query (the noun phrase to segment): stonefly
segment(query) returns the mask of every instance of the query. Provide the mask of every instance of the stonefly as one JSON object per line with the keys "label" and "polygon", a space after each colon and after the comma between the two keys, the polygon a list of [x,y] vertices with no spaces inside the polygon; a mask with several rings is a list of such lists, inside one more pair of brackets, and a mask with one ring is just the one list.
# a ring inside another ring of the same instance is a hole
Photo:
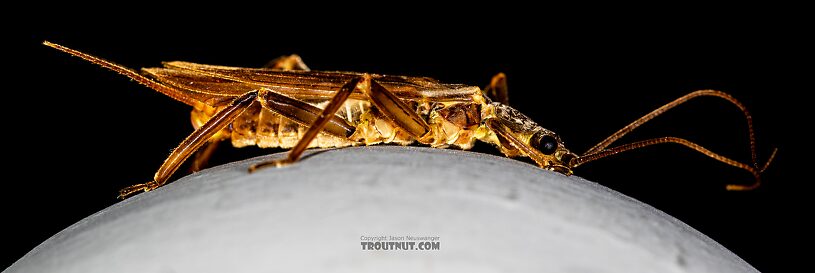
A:
{"label": "stonefly", "polygon": [[[193,107],[192,122],[195,129],[169,156],[159,168],[152,181],[121,189],[119,197],[124,198],[140,191],[149,191],[163,185],[188,157],[200,149],[192,166],[199,166],[206,161],[219,142],[230,138],[234,147],[249,146],[291,148],[286,159],[263,162],[250,167],[250,172],[266,166],[282,166],[296,162],[308,147],[340,147],[389,143],[406,145],[416,142],[436,148],[456,147],[469,150],[477,140],[493,144],[507,157],[528,156],[542,168],[571,176],[573,168],[604,157],[656,144],[673,143],[682,145],[728,165],[748,171],[756,178],[752,184],[728,184],[726,190],[753,190],[761,184],[760,176],[776,155],[776,148],[763,166],[758,163],[751,115],[743,104],[724,92],[713,90],[699,90],[685,95],[645,115],[611,135],[581,155],[569,151],[556,133],[540,126],[526,116],[509,106],[505,74],[499,73],[485,89],[459,84],[446,84],[430,78],[333,71],[311,71],[297,55],[280,57],[262,68],[247,68],[207,65],[176,61],[163,63],[164,68],[144,68],[139,72],[100,58],[47,41],[43,44],[119,73],[170,97]],[[749,165],[715,153],[693,142],[677,137],[663,137],[644,140],[609,148],[611,144],[648,121],[689,100],[702,96],[722,98],[738,107],[746,116],[752,160]]]}

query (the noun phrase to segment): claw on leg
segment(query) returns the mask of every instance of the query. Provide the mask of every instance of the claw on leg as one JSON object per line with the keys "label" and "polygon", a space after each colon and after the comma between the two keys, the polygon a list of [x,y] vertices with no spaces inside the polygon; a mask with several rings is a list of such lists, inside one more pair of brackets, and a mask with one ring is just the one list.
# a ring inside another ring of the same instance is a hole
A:
{"label": "claw on leg", "polygon": [[295,162],[295,161],[288,158],[283,158],[285,159],[272,160],[259,163],[253,165],[247,170],[251,173],[263,168],[272,167],[278,168],[287,166]]}
{"label": "claw on leg", "polygon": [[153,181],[151,181],[146,183],[129,186],[119,191],[119,195],[118,198],[120,199],[124,199],[141,191],[146,192],[150,191],[158,187],[157,183]]}
{"label": "claw on leg", "polygon": [[751,185],[750,185],[730,184],[726,185],[726,190],[729,191],[746,191],[753,190],[759,187],[761,183],[757,182]]}

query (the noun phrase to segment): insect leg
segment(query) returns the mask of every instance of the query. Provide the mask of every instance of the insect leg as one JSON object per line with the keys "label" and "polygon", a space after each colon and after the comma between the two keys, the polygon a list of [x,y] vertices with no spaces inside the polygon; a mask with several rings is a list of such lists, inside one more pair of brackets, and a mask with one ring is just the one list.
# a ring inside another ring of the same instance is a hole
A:
{"label": "insect leg", "polygon": [[489,97],[493,101],[508,105],[508,89],[506,77],[505,73],[497,73],[492,79],[489,85],[484,88],[483,93]]}
{"label": "insect leg", "polygon": [[196,172],[201,170],[205,168],[208,164],[209,160],[212,156],[222,140],[221,139],[215,140],[210,139],[207,143],[205,143],[202,149],[200,149],[195,153],[192,165],[191,166],[189,172]]}
{"label": "insect leg", "polygon": [[263,68],[279,69],[284,71],[295,70],[310,71],[310,70],[303,61],[300,56],[296,54],[291,54],[293,55],[283,56],[279,57],[268,62]]}
{"label": "insect leg", "polygon": [[[290,71],[295,70],[306,71],[310,70],[302,60],[299,55],[294,54],[286,56],[281,56],[268,62],[263,68],[268,68],[285,71]],[[193,162],[190,168],[189,172],[196,172],[206,167],[208,162],[223,139],[212,139],[204,145],[203,149],[199,149],[194,156]]]}
{"label": "insect leg", "polygon": [[170,177],[190,155],[210,140],[210,138],[227,126],[256,101],[258,91],[251,91],[235,99],[225,108],[217,113],[210,119],[190,135],[176,148],[173,151],[156,172],[152,181],[127,187],[120,191],[119,198],[124,198],[137,192],[142,191],[149,191],[165,184]]}
{"label": "insect leg", "polygon": [[[291,150],[286,159],[263,162],[250,167],[250,172],[266,166],[281,166],[295,162],[317,134],[324,131],[339,137],[348,137],[354,133],[355,128],[339,117],[334,114],[356,88],[362,89],[369,97],[374,105],[392,122],[420,141],[430,136],[430,128],[423,119],[392,93],[372,79],[367,74],[345,84],[317,117],[316,112],[308,109],[315,107],[270,91],[262,92],[261,101],[266,108],[279,113],[302,124],[309,124],[307,121],[313,120],[310,124],[309,128],[301,139]],[[341,125],[348,126],[343,129]]]}
{"label": "insect leg", "polygon": [[398,127],[401,128],[420,142],[425,143],[432,142],[432,135],[430,126],[415,112],[411,108],[395,95],[384,87],[376,82],[375,80],[371,80],[369,85],[363,89],[370,99],[374,106],[383,113],[385,117]]}
{"label": "insect leg", "polygon": [[335,114],[338,109],[344,104],[347,99],[356,88],[363,78],[355,78],[343,85],[324,109],[321,109],[309,104],[280,94],[270,90],[262,89],[260,96],[262,106],[300,124],[302,124],[309,127],[297,144],[289,151],[288,155],[285,159],[262,162],[254,165],[250,167],[249,171],[252,172],[260,168],[270,166],[283,166],[295,162],[307,148],[310,143],[321,131],[338,137],[347,138],[353,134],[356,128],[345,120]]}

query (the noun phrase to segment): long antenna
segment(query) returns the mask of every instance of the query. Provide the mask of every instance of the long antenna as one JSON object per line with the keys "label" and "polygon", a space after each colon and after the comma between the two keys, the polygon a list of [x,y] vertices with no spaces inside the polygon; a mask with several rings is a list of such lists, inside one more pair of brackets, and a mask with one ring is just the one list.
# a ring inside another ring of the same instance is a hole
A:
{"label": "long antenna", "polygon": [[[657,144],[668,143],[675,143],[685,146],[728,165],[746,170],[755,176],[756,181],[752,184],[746,185],[730,184],[726,186],[727,190],[751,190],[757,188],[760,184],[760,174],[765,171],[776,155],[778,149],[774,149],[772,153],[765,164],[760,167],[757,158],[755,135],[752,123],[752,117],[746,107],[740,102],[730,95],[720,91],[714,90],[699,90],[681,97],[659,108],[627,125],[593,147],[581,156],[572,161],[572,167],[576,167],[585,163],[620,153]],[[752,166],[715,153],[693,142],[681,138],[671,137],[655,138],[623,145],[608,149],[606,148],[624,136],[645,123],[669,110],[694,98],[708,96],[721,98],[735,105],[742,111],[746,118],[749,136],[751,159]]]}

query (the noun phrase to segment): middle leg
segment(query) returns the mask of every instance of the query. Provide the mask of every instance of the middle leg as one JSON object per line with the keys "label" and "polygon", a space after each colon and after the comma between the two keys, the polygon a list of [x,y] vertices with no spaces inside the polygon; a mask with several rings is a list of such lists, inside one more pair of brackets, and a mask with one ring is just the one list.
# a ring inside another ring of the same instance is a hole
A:
{"label": "middle leg", "polygon": [[355,132],[356,128],[345,120],[335,114],[363,79],[363,77],[359,77],[351,80],[342,86],[325,108],[321,109],[309,104],[280,94],[270,90],[263,90],[260,96],[262,106],[285,117],[302,125],[309,127],[303,136],[289,152],[285,159],[262,162],[251,166],[248,171],[253,172],[258,169],[269,166],[275,166],[280,167],[294,162],[298,159],[313,140],[321,131],[342,138],[348,138]]}
{"label": "middle leg", "polygon": [[342,106],[353,91],[358,88],[368,95],[373,105],[379,109],[389,121],[397,127],[401,128],[417,140],[431,141],[427,138],[432,137],[430,126],[422,118],[395,95],[366,74],[344,84],[324,109],[320,109],[304,102],[281,95],[270,90],[262,91],[260,97],[263,107],[273,111],[300,124],[309,125],[309,128],[295,146],[290,151],[285,159],[262,162],[252,166],[249,171],[254,171],[260,168],[270,166],[283,166],[295,162],[302,154],[319,132],[324,132],[339,137],[348,138],[355,132],[356,128],[340,117],[335,115],[336,111]]}

